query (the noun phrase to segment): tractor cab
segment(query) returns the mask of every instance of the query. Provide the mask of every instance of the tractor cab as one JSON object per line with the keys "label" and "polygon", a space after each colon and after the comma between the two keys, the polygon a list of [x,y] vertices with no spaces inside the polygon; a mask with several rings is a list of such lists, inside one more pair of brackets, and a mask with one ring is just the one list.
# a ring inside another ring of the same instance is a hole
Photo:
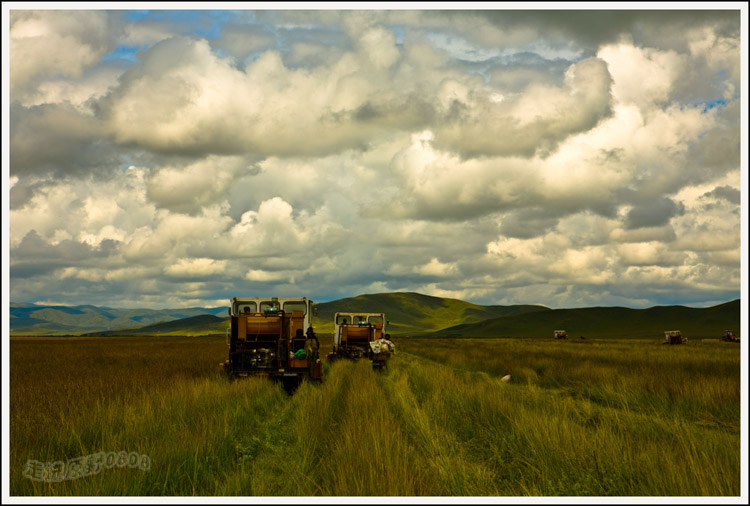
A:
{"label": "tractor cab", "polygon": [[220,369],[231,379],[250,376],[260,376],[283,382],[285,388],[290,393],[294,391],[304,378],[322,381],[322,364],[319,358],[319,342],[312,328],[312,316],[316,313],[312,300],[305,297],[233,297],[229,309],[230,323],[227,333],[228,359],[220,365]]}
{"label": "tractor cab", "polygon": [[723,341],[734,342],[739,342],[740,340],[738,336],[736,336],[734,331],[732,330],[725,330],[723,335],[722,338]]}
{"label": "tractor cab", "polygon": [[372,361],[374,369],[382,369],[389,355],[393,353],[394,347],[386,333],[387,321],[384,313],[344,312],[336,312],[334,318],[333,350],[327,357],[330,362],[342,358],[351,359],[368,358]]}
{"label": "tractor cab", "polygon": [[670,331],[664,331],[665,336],[665,340],[664,344],[671,344],[669,345],[678,344],[683,344],[687,343],[687,338],[682,335],[681,331],[677,330]]}

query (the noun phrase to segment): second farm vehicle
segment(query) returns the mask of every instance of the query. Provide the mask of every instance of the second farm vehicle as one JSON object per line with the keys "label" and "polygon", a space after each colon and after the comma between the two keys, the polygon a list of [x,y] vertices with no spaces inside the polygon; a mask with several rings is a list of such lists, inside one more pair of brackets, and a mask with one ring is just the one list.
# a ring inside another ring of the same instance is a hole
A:
{"label": "second farm vehicle", "polygon": [[677,330],[672,330],[664,332],[665,338],[664,344],[674,345],[679,344],[687,344],[687,338],[683,335],[681,331]]}
{"label": "second farm vehicle", "polygon": [[739,337],[735,334],[734,330],[725,330],[722,337],[722,341],[734,342],[738,342],[740,341]]}
{"label": "second farm vehicle", "polygon": [[313,302],[305,297],[235,297],[231,299],[230,316],[230,327],[227,332],[227,343],[229,347],[229,358],[219,366],[231,379],[248,376],[263,376],[282,381],[287,392],[293,392],[305,377],[315,380],[322,380],[322,364],[319,358],[319,343],[311,325]]}
{"label": "second farm vehicle", "polygon": [[355,360],[362,358],[367,358],[372,361],[373,370],[379,370],[385,367],[387,360],[395,350],[393,344],[389,339],[389,335],[385,333],[387,322],[384,313],[354,313],[336,312],[334,318],[333,350],[327,357],[329,361],[343,358]]}

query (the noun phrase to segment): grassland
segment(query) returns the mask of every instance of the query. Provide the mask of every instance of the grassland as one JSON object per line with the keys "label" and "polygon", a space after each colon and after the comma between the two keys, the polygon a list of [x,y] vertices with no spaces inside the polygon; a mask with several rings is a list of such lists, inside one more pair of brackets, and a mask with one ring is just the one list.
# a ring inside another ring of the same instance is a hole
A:
{"label": "grassland", "polygon": [[[222,338],[11,338],[10,495],[465,496],[738,496],[740,492],[740,351],[736,343],[692,342],[683,346],[662,346],[657,340],[449,339],[399,339],[397,352],[384,372],[374,373],[366,361],[326,364],[322,385],[304,383],[293,397],[286,395],[280,386],[259,378],[229,383],[216,372],[227,351]],[[23,476],[28,461],[53,462],[119,450],[149,456],[149,469],[113,466],[88,477],[53,482],[36,481]]]}

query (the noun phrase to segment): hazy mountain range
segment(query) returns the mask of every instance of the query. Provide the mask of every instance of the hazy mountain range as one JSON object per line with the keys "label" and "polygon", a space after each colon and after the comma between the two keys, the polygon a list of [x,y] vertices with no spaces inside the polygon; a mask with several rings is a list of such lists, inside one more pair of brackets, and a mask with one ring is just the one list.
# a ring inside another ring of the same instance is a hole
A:
{"label": "hazy mountain range", "polygon": [[207,308],[186,308],[157,310],[149,309],[120,309],[90,305],[76,306],[53,306],[30,304],[20,304],[10,302],[10,328],[13,334],[37,334],[41,335],[60,334],[79,334],[88,332],[139,328],[154,324],[173,321],[201,315],[227,315],[227,307]]}
{"label": "hazy mountain range", "polygon": [[[740,299],[707,308],[693,308],[682,306],[658,306],[646,309],[633,309],[621,307],[600,307],[565,309],[552,309],[539,305],[482,306],[455,299],[434,297],[416,293],[395,292],[360,296],[316,304],[317,316],[312,320],[317,333],[322,334],[331,333],[334,312],[341,311],[384,312],[389,322],[388,331],[395,336],[428,334],[447,337],[552,337],[554,329],[567,330],[570,337],[659,337],[665,330],[680,329],[687,337],[720,337],[724,329],[733,329],[740,335]],[[71,307],[10,303],[10,327],[13,335],[223,335],[228,324],[227,307],[164,309],[118,309],[88,305]]]}

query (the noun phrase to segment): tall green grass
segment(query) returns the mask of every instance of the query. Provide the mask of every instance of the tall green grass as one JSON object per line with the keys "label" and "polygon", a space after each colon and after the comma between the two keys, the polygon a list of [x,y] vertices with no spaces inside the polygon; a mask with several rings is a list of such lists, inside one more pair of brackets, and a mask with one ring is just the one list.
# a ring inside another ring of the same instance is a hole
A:
{"label": "tall green grass", "polygon": [[[229,383],[216,370],[227,355],[223,338],[134,338],[58,339],[11,339],[11,495],[435,496],[737,496],[740,492],[739,347],[726,343],[698,343],[680,347],[619,340],[595,342],[497,339],[402,339],[397,342],[398,351],[382,373],[373,372],[368,361],[326,363],[322,385],[306,382],[290,397],[278,384],[258,378]],[[149,470],[113,466],[94,475],[55,483],[30,480],[22,475],[27,461],[54,462],[97,453],[125,450],[150,457]],[[510,373],[510,383],[499,379]]]}

